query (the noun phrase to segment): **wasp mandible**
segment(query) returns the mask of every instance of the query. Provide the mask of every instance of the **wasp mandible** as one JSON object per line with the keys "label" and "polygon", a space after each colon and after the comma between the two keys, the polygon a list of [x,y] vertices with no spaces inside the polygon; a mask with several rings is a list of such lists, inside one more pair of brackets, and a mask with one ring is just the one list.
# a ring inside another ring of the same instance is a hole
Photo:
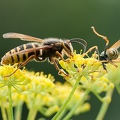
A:
{"label": "wasp mandible", "polygon": [[3,33],[3,38],[20,38],[21,40],[30,41],[32,42],[25,44],[24,44],[14,48],[8,52],[2,57],[1,61],[1,65],[8,64],[13,64],[18,63],[18,67],[17,68],[14,72],[10,74],[5,76],[6,77],[8,77],[14,74],[17,70],[26,65],[29,61],[33,59],[39,62],[42,62],[48,59],[48,60],[52,65],[53,63],[55,67],[58,71],[62,70],[58,67],[58,61],[61,59],[65,61],[64,56],[65,54],[68,58],[69,57],[73,56],[73,47],[71,43],[76,43],[80,44],[84,47],[84,51],[86,50],[87,42],[84,40],[79,38],[75,38],[68,40],[64,40],[56,38],[50,38],[42,39],[34,37],[31,36],[18,33],[5,33],[4,35]]}

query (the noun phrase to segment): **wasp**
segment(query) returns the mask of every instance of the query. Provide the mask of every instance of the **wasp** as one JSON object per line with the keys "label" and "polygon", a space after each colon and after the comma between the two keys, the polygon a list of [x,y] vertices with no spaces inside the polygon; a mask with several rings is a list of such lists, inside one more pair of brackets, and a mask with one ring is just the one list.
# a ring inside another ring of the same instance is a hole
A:
{"label": "wasp", "polygon": [[120,46],[120,40],[119,40],[116,42],[110,47],[108,47],[109,43],[109,41],[107,37],[98,33],[93,26],[91,27],[93,31],[97,36],[102,38],[106,43],[104,49],[104,51],[100,53],[99,52],[98,47],[96,46],[91,47],[86,53],[87,53],[92,50],[95,49],[96,49],[96,50],[98,54],[98,58],[102,63],[104,69],[107,70],[106,67],[105,63],[106,65],[106,63],[110,63],[116,67],[118,66],[114,63],[116,63],[120,62],[119,51],[118,50]]}
{"label": "wasp", "polygon": [[3,33],[3,38],[18,38],[22,40],[29,41],[30,41],[30,43],[24,44],[14,48],[8,52],[2,57],[1,61],[1,65],[8,64],[13,64],[18,63],[18,67],[17,68],[14,72],[10,74],[5,76],[6,77],[8,77],[12,75],[19,69],[24,66],[30,61],[34,59],[35,61],[42,62],[48,60],[52,65],[53,63],[55,67],[58,71],[62,70],[58,67],[58,63],[60,59],[64,60],[65,62],[64,56],[65,54],[68,58],[69,57],[73,56],[73,47],[71,43],[77,43],[81,44],[84,48],[84,52],[86,50],[87,42],[84,40],[79,38],[75,38],[68,40],[64,40],[56,38],[50,38],[42,39],[38,38],[23,34],[17,33],[5,33],[4,35]]}

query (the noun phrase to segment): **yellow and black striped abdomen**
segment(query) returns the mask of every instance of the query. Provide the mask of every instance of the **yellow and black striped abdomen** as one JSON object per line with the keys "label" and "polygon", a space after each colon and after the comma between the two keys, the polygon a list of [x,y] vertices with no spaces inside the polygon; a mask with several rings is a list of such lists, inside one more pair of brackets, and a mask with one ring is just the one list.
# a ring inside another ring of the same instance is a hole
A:
{"label": "yellow and black striped abdomen", "polygon": [[[1,64],[9,64],[22,63],[23,62],[32,55],[37,55],[37,57],[40,53],[40,50],[34,50],[34,48],[38,47],[41,45],[38,43],[27,43],[29,44],[24,44],[15,48],[14,48],[8,52],[2,57]],[[29,49],[30,49],[33,48],[33,51],[30,51],[29,53]]]}

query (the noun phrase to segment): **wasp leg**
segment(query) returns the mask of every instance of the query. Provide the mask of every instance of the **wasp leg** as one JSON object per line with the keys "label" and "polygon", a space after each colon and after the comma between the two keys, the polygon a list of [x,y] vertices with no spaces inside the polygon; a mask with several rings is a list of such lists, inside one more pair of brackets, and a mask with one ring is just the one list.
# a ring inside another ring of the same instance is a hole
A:
{"label": "wasp leg", "polygon": [[57,51],[56,50],[56,55],[60,57],[63,61],[67,61],[63,58],[62,54]]}
{"label": "wasp leg", "polygon": [[70,76],[62,69],[60,69],[57,63],[58,63],[58,60],[54,58],[51,58],[51,61],[54,65],[56,69],[57,71],[58,69],[58,74],[62,74],[66,76]]}
{"label": "wasp leg", "polygon": [[98,48],[98,46],[94,46],[90,48],[86,51],[88,52],[83,53],[83,56],[87,56],[87,54],[91,52],[91,51],[95,49],[95,51],[98,55],[98,59],[99,59],[99,55],[100,55]]}
{"label": "wasp leg", "polygon": [[109,60],[105,60],[101,61],[102,63],[103,68],[107,71],[106,64],[106,63],[110,63],[112,65],[116,67],[118,67],[113,61],[108,59]]}
{"label": "wasp leg", "polygon": [[90,48],[89,48],[87,52],[84,54],[87,54],[93,50],[95,49],[95,52],[96,50],[99,55],[98,46],[94,46]]}
{"label": "wasp leg", "polygon": [[[63,60],[64,62],[68,61],[64,59],[62,55],[62,54],[57,51],[56,50],[56,55],[60,57],[62,61]],[[63,54],[70,58],[70,55],[67,54],[65,50],[64,49]],[[72,56],[72,55],[71,54],[71,56]]]}
{"label": "wasp leg", "polygon": [[103,62],[102,61],[102,66],[105,71],[107,72],[106,64]]}
{"label": "wasp leg", "polygon": [[71,53],[67,54],[68,51],[70,51],[65,45],[63,42],[62,46],[63,44],[64,52],[68,57],[73,56],[73,54]]}
{"label": "wasp leg", "polygon": [[118,67],[113,61],[109,60],[109,63],[116,67]]}
{"label": "wasp leg", "polygon": [[33,56],[30,56],[27,60],[17,66],[19,67],[10,74],[5,76],[3,77],[9,77],[14,74],[17,70],[26,65],[31,59],[36,58],[36,55],[31,55]]}

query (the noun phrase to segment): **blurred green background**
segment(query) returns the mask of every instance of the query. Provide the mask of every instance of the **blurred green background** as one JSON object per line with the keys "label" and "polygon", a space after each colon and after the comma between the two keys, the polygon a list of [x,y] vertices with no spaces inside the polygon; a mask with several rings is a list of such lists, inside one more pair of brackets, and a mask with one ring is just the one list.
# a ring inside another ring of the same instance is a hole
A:
{"label": "blurred green background", "polygon": [[[42,38],[56,37],[59,38],[68,38],[68,39],[77,37],[85,39],[88,43],[88,48],[97,44],[101,52],[104,48],[105,42],[100,38],[99,38],[91,31],[91,26],[95,26],[97,31],[102,34],[108,37],[111,45],[120,38],[120,1],[118,0],[9,0],[11,1],[4,0],[0,0],[0,57],[2,57],[6,52],[15,47],[27,42],[15,39],[14,40],[10,39],[3,39],[2,34],[9,32],[16,32],[26,34],[37,37]],[[120,95],[115,90],[112,101],[107,112],[104,120],[120,120]],[[50,73],[55,76],[56,80],[61,80],[62,78],[58,76],[57,72],[54,67],[47,62],[43,63],[30,62],[26,67],[28,70],[42,71],[46,74]],[[88,112],[72,118],[74,120],[94,120],[99,110],[101,103],[97,100],[95,96],[92,95],[90,99],[91,107],[91,111]],[[79,47],[74,46],[78,53],[81,48],[79,45]],[[26,112],[27,110],[23,111]]]}

